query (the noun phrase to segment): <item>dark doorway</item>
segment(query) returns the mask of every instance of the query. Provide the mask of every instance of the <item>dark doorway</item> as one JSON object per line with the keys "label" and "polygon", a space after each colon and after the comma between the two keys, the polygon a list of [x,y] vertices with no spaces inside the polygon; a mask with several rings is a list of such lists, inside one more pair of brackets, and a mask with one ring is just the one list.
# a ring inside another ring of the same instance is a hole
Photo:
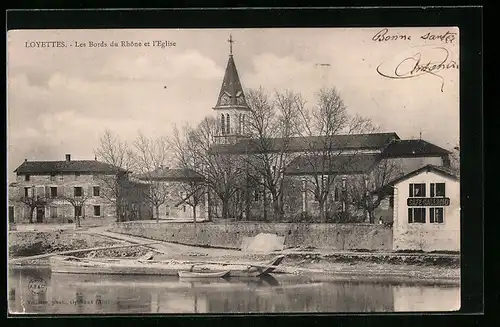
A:
{"label": "dark doorway", "polygon": [[9,206],[9,223],[15,223],[14,211],[14,207],[13,206]]}
{"label": "dark doorway", "polygon": [[79,217],[82,216],[82,207],[80,206],[76,206],[75,205],[74,210],[75,217]]}
{"label": "dark doorway", "polygon": [[45,207],[37,207],[36,214],[36,222],[39,223],[43,223],[44,219],[45,211]]}

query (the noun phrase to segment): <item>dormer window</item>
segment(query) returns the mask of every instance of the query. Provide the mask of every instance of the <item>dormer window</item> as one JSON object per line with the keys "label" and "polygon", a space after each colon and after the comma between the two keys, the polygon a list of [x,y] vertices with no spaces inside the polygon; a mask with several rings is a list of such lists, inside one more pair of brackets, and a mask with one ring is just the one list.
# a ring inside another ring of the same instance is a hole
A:
{"label": "dormer window", "polygon": [[75,172],[75,180],[78,180],[80,176],[80,173],[79,172]]}
{"label": "dormer window", "polygon": [[25,175],[25,181],[30,181],[30,175]]}
{"label": "dormer window", "polygon": [[52,173],[50,176],[50,181],[55,181],[56,177],[56,175]]}

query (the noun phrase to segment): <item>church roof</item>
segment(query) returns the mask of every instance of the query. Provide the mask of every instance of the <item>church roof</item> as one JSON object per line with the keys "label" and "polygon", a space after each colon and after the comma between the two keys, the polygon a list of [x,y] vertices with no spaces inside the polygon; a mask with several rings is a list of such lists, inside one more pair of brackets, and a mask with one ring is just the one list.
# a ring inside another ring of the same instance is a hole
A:
{"label": "church roof", "polygon": [[241,83],[239,77],[232,54],[231,54],[228,61],[224,77],[219,95],[217,101],[217,103],[214,109],[227,109],[225,108],[249,109],[247,104]]}
{"label": "church roof", "polygon": [[438,146],[421,139],[417,139],[415,140],[395,140],[386,147],[382,153],[382,157],[393,158],[399,158],[412,157],[424,155],[429,156],[440,156],[445,155],[451,152]]}
{"label": "church roof", "polygon": [[[378,154],[357,154],[355,155],[339,155],[323,159],[322,156],[309,156],[303,155],[296,158],[289,164],[285,170],[285,174],[292,175],[310,175],[321,174],[338,175],[363,174],[367,172],[377,163],[379,158]],[[323,168],[324,164],[328,167]]]}
{"label": "church roof", "polygon": [[[400,139],[396,133],[372,133],[370,134],[360,134],[340,135],[330,136],[329,144],[334,144],[336,149],[341,150],[381,150],[395,139]],[[266,146],[266,150],[270,152],[279,152],[283,151],[288,152],[321,151],[326,143],[325,136],[311,136],[309,137],[295,137],[287,139],[279,138],[274,138],[268,139]],[[260,153],[264,150],[259,143],[259,139],[243,139],[234,144],[214,144],[211,149],[211,153],[228,154]]]}
{"label": "church roof", "polygon": [[203,181],[204,177],[195,171],[191,169],[173,169],[166,167],[162,168],[158,168],[150,172],[145,173],[134,176],[134,178],[144,181],[150,181],[154,180],[159,181]]}

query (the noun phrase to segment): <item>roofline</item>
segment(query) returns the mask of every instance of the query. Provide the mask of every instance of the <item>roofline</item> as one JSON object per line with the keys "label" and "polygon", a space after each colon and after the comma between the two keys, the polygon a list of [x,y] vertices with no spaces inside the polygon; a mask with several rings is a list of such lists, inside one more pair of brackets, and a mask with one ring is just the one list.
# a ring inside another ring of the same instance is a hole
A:
{"label": "roofline", "polygon": [[384,186],[376,190],[372,191],[372,194],[379,192],[385,189],[389,186],[393,186],[393,185],[408,179],[415,176],[424,171],[430,172],[431,170],[441,175],[444,175],[451,178],[452,179],[459,181],[459,177],[449,172],[441,170],[439,166],[431,165],[433,164],[428,164],[395,179]]}
{"label": "roofline", "polygon": [[285,169],[284,175],[293,176],[307,176],[326,175],[330,176],[332,175],[341,176],[352,175],[356,175],[365,174],[367,171],[358,170],[350,172],[342,172],[344,173],[338,172],[326,172],[326,174],[322,174],[321,172],[315,172],[317,173],[311,172],[286,172],[286,170]]}
{"label": "roofline", "polygon": [[215,106],[211,108],[214,110],[218,110],[235,109],[243,109],[247,111],[251,111],[252,110],[248,107],[250,106],[238,105],[226,105],[224,106]]}

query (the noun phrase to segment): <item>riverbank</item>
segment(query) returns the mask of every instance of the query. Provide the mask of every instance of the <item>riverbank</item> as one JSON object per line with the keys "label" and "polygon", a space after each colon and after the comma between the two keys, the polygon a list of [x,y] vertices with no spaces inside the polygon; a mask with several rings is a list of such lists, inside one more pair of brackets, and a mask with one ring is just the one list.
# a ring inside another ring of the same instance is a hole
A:
{"label": "riverbank", "polygon": [[[74,254],[80,257],[95,257],[104,258],[108,257],[137,258],[153,250],[155,260],[168,260],[172,259],[184,261],[237,263],[263,261],[268,260],[279,253],[286,254],[286,259],[276,272],[297,275],[322,275],[331,278],[346,280],[373,279],[405,281],[416,280],[424,282],[442,282],[458,284],[460,280],[460,266],[459,255],[428,253],[347,252],[332,252],[318,251],[312,248],[304,249],[288,249],[284,251],[265,254],[259,253],[250,253],[242,251],[195,247],[168,243],[163,243],[150,246],[138,246],[130,248],[110,249]],[[41,254],[103,246],[104,247],[147,242],[151,240],[112,233],[87,230],[65,230],[48,232],[9,232],[9,259]],[[22,261],[15,266],[48,266],[48,259]]]}

